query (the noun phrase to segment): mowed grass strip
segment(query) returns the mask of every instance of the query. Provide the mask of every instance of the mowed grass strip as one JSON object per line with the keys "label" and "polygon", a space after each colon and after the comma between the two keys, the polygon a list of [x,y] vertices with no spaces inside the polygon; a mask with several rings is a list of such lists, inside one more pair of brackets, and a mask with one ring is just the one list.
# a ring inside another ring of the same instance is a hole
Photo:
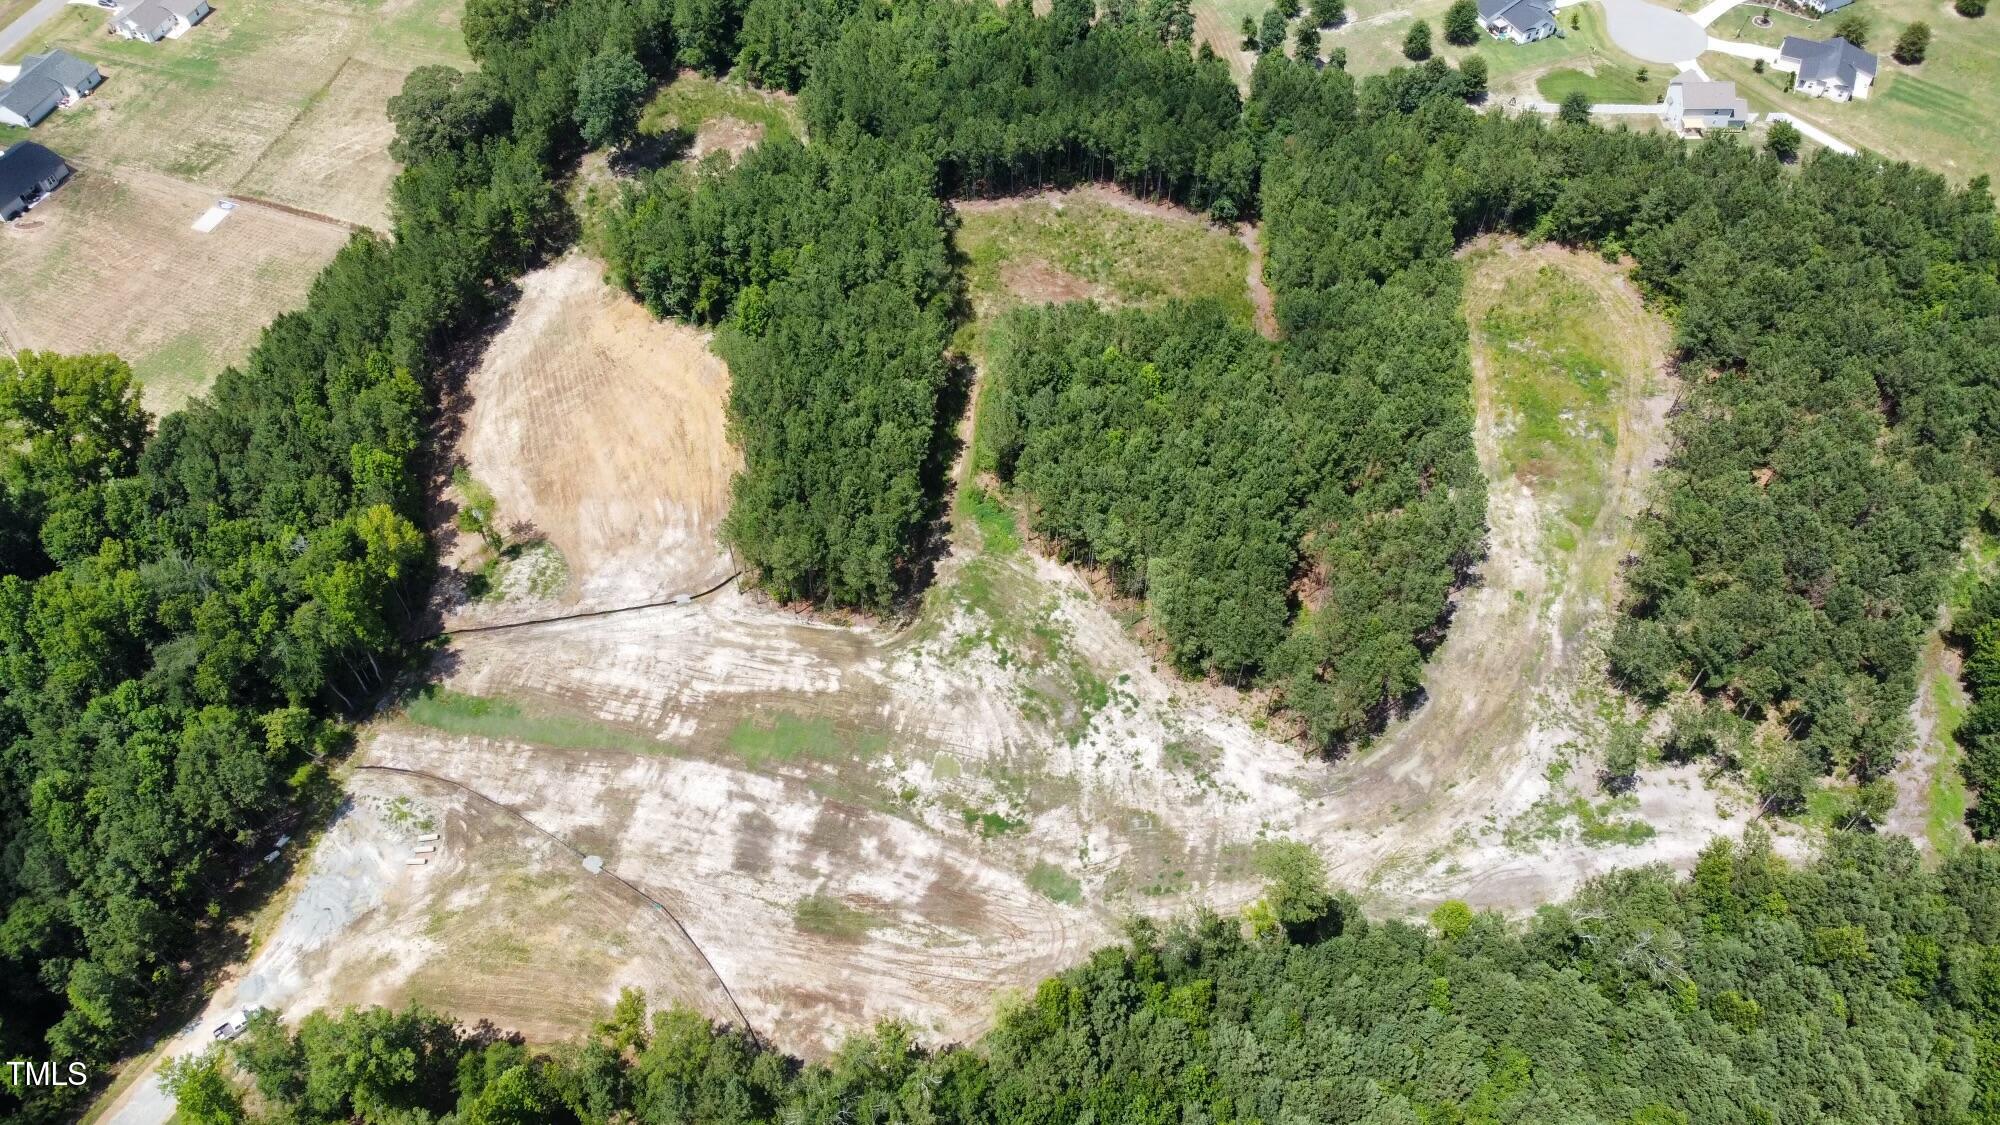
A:
{"label": "mowed grass strip", "polygon": [[1537,88],[1545,100],[1559,103],[1571,94],[1580,92],[1593,103],[1647,104],[1659,101],[1663,95],[1666,83],[1672,76],[1655,67],[1635,68],[1603,63],[1593,73],[1567,68],[1555,70],[1538,79]]}
{"label": "mowed grass strip", "polygon": [[604,723],[546,712],[532,711],[509,699],[473,695],[432,687],[405,707],[404,716],[410,722],[444,733],[529,744],[556,749],[590,751],[616,751],[632,753],[659,753],[669,749],[661,743]]}
{"label": "mowed grass strip", "polygon": [[887,736],[871,732],[851,732],[838,727],[829,718],[778,711],[771,714],[746,718],[731,728],[726,741],[730,750],[752,768],[806,761],[832,762],[865,760],[881,753],[887,746]]}

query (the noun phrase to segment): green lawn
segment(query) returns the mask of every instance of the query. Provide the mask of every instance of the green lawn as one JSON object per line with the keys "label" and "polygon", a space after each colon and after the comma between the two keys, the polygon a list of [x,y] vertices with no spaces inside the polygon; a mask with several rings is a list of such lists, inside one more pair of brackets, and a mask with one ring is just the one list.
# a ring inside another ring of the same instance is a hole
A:
{"label": "green lawn", "polygon": [[[1880,69],[1871,97],[1858,102],[1836,103],[1789,94],[1784,74],[1756,75],[1748,62],[1709,52],[1701,61],[1712,76],[1735,80],[1757,110],[1782,109],[1827,130],[1841,139],[1893,159],[1908,160],[1933,168],[1960,184],[1979,174],[2000,176],[2000,13],[1971,21],[1958,16],[1946,5],[1925,0],[1863,0],[1850,8],[1872,22],[1867,46],[1878,54]],[[1830,21],[1813,22],[1780,15],[1771,29],[1745,28],[1750,14],[1730,13],[1714,28],[1719,36],[1776,45],[1786,33],[1821,38],[1831,34]],[[1891,60],[1888,50],[1903,27],[1918,19],[1930,23],[1934,33],[1927,60],[1909,68]]]}
{"label": "green lawn", "polygon": [[1663,96],[1671,67],[1600,64],[1593,73],[1571,68],[1556,69],[1537,79],[1537,90],[1545,100],[1559,103],[1571,94],[1581,92],[1593,103],[1650,103],[1659,101]]}
{"label": "green lawn", "polygon": [[[1831,35],[1830,21],[1818,21],[1791,13],[1749,4],[1745,4],[1727,13],[1710,27],[1710,33],[1716,37],[1775,47],[1780,46],[1787,35],[1821,39]],[[1771,27],[1758,27],[1755,21],[1759,15],[1769,16]]]}

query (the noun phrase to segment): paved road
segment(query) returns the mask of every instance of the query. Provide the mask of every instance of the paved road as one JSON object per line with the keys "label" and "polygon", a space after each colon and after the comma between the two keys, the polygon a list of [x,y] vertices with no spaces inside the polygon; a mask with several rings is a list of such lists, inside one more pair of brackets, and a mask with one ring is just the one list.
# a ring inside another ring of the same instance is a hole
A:
{"label": "paved road", "polygon": [[0,31],[0,60],[9,57],[45,21],[51,18],[65,6],[65,0],[41,0]]}
{"label": "paved road", "polygon": [[1646,62],[1673,64],[1698,57],[1707,47],[1708,36],[1702,26],[1688,16],[1642,0],[1603,0],[1610,38],[1620,49]]}
{"label": "paved road", "polygon": [[1691,17],[1695,23],[1704,28],[1710,26],[1721,16],[1745,0],[1712,0],[1699,9]]}

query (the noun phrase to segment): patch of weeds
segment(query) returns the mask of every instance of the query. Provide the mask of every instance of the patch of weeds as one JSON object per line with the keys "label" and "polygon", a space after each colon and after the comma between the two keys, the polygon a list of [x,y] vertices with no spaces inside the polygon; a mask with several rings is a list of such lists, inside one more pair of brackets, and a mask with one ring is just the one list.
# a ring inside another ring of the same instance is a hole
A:
{"label": "patch of weeds", "polygon": [[1594,804],[1586,798],[1572,793],[1566,799],[1556,795],[1545,797],[1505,828],[1501,836],[1506,845],[1517,850],[1539,842],[1556,842],[1572,836],[1592,846],[1614,845],[1635,846],[1655,836],[1655,829],[1642,819],[1626,816],[1638,809],[1637,797],[1629,794],[1613,797]]}
{"label": "patch of weeds", "polygon": [[1031,888],[1055,902],[1066,904],[1077,904],[1081,899],[1082,883],[1058,866],[1043,862],[1035,865],[1028,874],[1026,881]]}
{"label": "patch of weeds", "polygon": [[430,812],[419,807],[407,797],[399,796],[389,802],[382,810],[382,818],[397,829],[422,833],[434,831],[437,825]]}
{"label": "patch of weeds", "polygon": [[845,941],[858,941],[882,923],[872,915],[849,905],[836,897],[823,894],[815,894],[801,899],[794,905],[793,918],[795,927],[800,931]]}
{"label": "patch of weeds", "polygon": [[403,716],[412,723],[451,734],[525,743],[558,749],[644,753],[661,753],[662,744],[602,722],[528,710],[512,700],[471,695],[433,686],[407,705]]}
{"label": "patch of weeds", "polygon": [[960,491],[958,499],[959,509],[979,533],[981,549],[986,553],[1003,557],[1017,554],[1021,548],[1021,540],[1014,514],[982,488],[976,485],[968,485]]}
{"label": "patch of weeds", "polygon": [[786,712],[777,712],[765,717],[751,717],[738,722],[726,738],[729,749],[754,768],[773,763],[792,763],[803,759],[817,761],[862,760],[880,753],[887,745],[887,737],[877,734],[856,734],[843,731],[825,717],[806,717]]}
{"label": "patch of weeds", "polygon": [[740,81],[685,74],[663,87],[643,112],[638,129],[644,135],[657,135],[676,130],[692,133],[706,123],[726,116],[763,128],[763,139],[771,142],[803,134],[803,126],[794,107],[786,101],[755,90]]}
{"label": "patch of weeds", "polygon": [[1012,819],[1001,813],[967,808],[962,811],[962,816],[967,826],[976,829],[982,838],[990,839],[1025,829],[1027,825],[1026,821]]}

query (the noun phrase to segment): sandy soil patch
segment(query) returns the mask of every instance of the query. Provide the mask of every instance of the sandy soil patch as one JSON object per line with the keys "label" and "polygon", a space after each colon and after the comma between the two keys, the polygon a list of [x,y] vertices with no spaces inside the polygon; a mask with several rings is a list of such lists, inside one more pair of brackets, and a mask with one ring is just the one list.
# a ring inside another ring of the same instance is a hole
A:
{"label": "sandy soil patch", "polygon": [[[266,1007],[292,1022],[315,1010],[416,1001],[443,1007],[468,1025],[485,1019],[543,1044],[582,1033],[615,999],[621,982],[680,999],[724,1021],[731,1010],[685,939],[648,904],[607,877],[586,872],[573,854],[519,821],[436,781],[360,770],[347,779],[350,806],[321,837],[299,876],[299,890],[278,926],[238,975],[224,982],[202,1014],[169,1040],[158,1058],[202,1051],[211,1043],[210,1029],[244,1008]],[[108,1122],[160,1122],[172,1113],[172,1102],[149,1076],[141,1076],[101,1118]],[[426,846],[424,866],[407,864]]]}
{"label": "sandy soil patch", "polygon": [[155,412],[172,409],[226,365],[241,360],[271,317],[301,304],[317,271],[349,236],[343,228],[253,205],[241,205],[211,233],[196,233],[190,226],[218,197],[204,189],[149,172],[86,169],[23,220],[0,228],[0,271],[13,281],[1,297],[0,346],[79,353],[112,351],[129,361],[144,383],[145,404]]}
{"label": "sandy soil patch", "polygon": [[765,127],[759,123],[748,122],[726,114],[705,122],[698,128],[688,154],[689,158],[697,162],[711,153],[721,151],[729,153],[732,160],[738,160],[761,140],[765,133]]}
{"label": "sandy soil patch", "polygon": [[1027,303],[1050,304],[1089,299],[1104,300],[1098,288],[1058,267],[1039,259],[1008,262],[1002,269],[1001,280],[1011,295]]}
{"label": "sandy soil patch", "polygon": [[[510,538],[543,536],[562,553],[571,577],[564,604],[591,608],[629,605],[711,586],[734,569],[714,535],[727,504],[729,480],[740,461],[725,437],[726,368],[707,348],[707,336],[681,325],[657,321],[635,302],[602,283],[602,265],[580,254],[524,277],[517,307],[471,376],[459,454],[472,476],[491,490]],[[458,624],[515,612],[475,603],[456,614]]]}

